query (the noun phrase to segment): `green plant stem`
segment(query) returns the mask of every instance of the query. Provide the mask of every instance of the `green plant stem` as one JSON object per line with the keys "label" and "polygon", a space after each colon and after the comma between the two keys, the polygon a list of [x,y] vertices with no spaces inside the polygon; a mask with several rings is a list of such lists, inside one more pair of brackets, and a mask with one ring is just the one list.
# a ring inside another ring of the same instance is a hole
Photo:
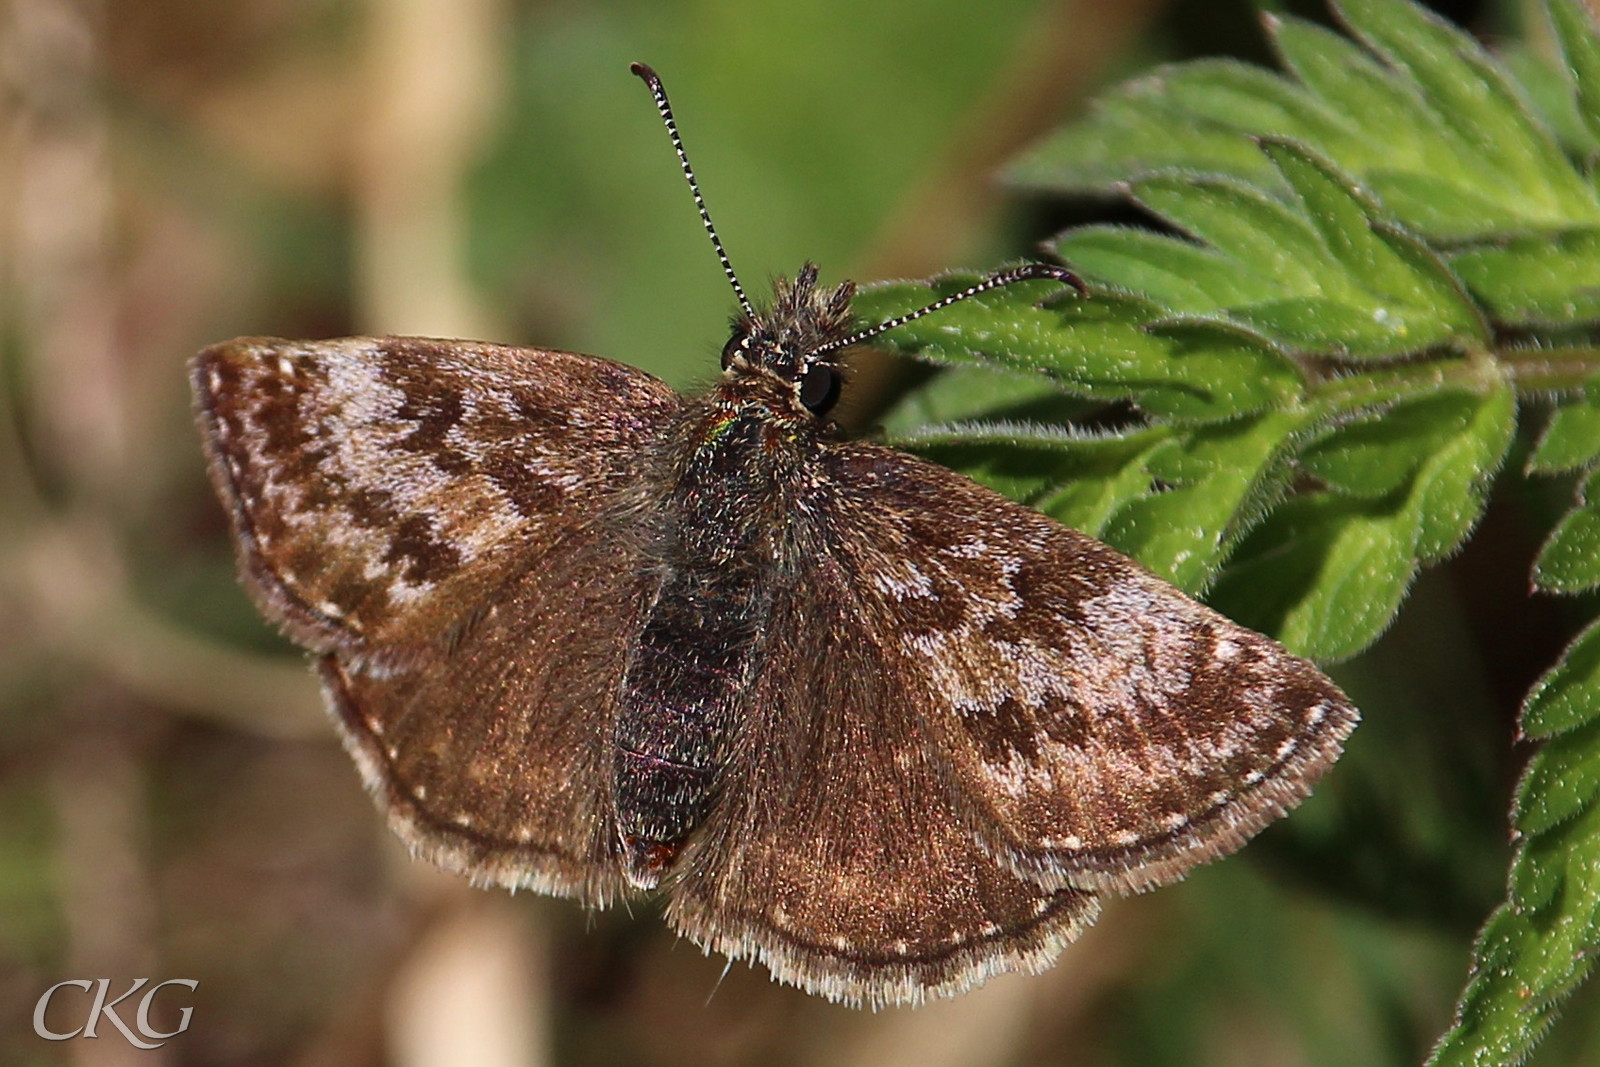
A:
{"label": "green plant stem", "polygon": [[1505,348],[1496,353],[1496,358],[1507,370],[1519,393],[1568,392],[1579,388],[1600,369],[1600,348],[1593,345],[1568,345],[1566,346]]}
{"label": "green plant stem", "polygon": [[1600,372],[1600,348],[1589,344],[1549,347],[1505,347],[1492,353],[1478,352],[1363,369],[1353,374],[1331,376],[1314,383],[1309,392],[1313,402],[1335,415],[1351,414],[1448,389],[1488,390],[1501,380],[1509,380],[1520,395],[1568,392],[1581,388],[1588,379]]}
{"label": "green plant stem", "polygon": [[1375,407],[1386,407],[1405,400],[1438,393],[1441,389],[1463,389],[1484,393],[1501,381],[1505,373],[1498,360],[1481,351],[1462,355],[1400,363],[1362,370],[1355,374],[1329,377],[1312,385],[1310,392],[1312,401],[1332,414],[1352,414]]}

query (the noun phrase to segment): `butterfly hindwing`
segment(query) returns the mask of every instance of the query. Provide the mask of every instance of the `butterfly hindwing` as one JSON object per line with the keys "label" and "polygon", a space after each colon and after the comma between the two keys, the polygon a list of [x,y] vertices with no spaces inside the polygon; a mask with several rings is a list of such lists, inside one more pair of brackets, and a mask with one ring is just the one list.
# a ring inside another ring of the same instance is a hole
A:
{"label": "butterfly hindwing", "polygon": [[[1098,912],[1096,897],[1072,888],[1049,890],[1015,874],[968,833],[928,743],[926,726],[885,674],[884,632],[865,625],[847,575],[826,555],[806,550],[810,558],[774,596],[760,671],[750,687],[747,713],[737,725],[719,800],[681,861],[668,910],[668,921],[695,941],[732,957],[759,960],[779,979],[836,1000],[876,1007],[960,992],[1001,971],[1041,971]],[[797,545],[821,548],[802,517],[790,531]]]}
{"label": "butterfly hindwing", "polygon": [[391,668],[335,653],[323,657],[319,668],[336,722],[369,787],[400,837],[418,854],[482,883],[534,888],[604,906],[623,891],[610,773],[618,685],[633,632],[614,624],[614,613],[642,613],[652,583],[638,573],[625,542],[609,541],[601,530],[582,530],[554,545],[503,590],[503,598],[464,625],[448,653],[423,666]]}

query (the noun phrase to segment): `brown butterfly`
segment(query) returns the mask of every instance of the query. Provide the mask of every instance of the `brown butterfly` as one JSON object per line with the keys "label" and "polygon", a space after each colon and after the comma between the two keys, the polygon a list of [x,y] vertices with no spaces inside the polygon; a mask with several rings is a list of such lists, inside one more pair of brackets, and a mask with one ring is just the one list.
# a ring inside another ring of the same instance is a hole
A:
{"label": "brown butterfly", "polygon": [[314,655],[336,724],[393,828],[418,854],[481,883],[533,888],[597,906],[660,887],[672,926],[706,948],[763,962],[778,979],[833,999],[876,1007],[956,993],[1003,971],[1044,969],[1096,914],[1100,894],[1146,890],[1233,849],[1301,799],[1336,757],[1358,713],[1315,666],[1190,599],[1112,549],[941,467],[877,444],[842,440],[827,417],[840,392],[844,348],[974,293],[1029,277],[1078,281],[1062,268],[1034,265],[1004,272],[918,312],[863,330],[851,320],[851,284],[822,289],[810,264],[761,311],[746,300],[709,223],[658,78],[636,65],[652,91],[742,308],[710,391],[686,398],[646,373],[591,355],[404,337],[320,342],[239,339],[202,352],[192,374],[213,482],[231,517],[245,581],[263,612]]}

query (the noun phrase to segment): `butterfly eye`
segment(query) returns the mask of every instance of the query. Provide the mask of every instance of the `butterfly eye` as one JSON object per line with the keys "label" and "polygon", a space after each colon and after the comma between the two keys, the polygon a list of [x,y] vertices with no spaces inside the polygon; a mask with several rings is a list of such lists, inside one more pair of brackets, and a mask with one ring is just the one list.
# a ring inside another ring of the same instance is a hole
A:
{"label": "butterfly eye", "polygon": [[820,363],[814,365],[807,370],[801,380],[798,394],[801,404],[814,414],[825,415],[836,403],[841,392],[842,378],[836,368]]}
{"label": "butterfly eye", "polygon": [[725,370],[730,366],[735,355],[746,347],[746,338],[740,334],[736,334],[729,339],[721,353],[721,366]]}

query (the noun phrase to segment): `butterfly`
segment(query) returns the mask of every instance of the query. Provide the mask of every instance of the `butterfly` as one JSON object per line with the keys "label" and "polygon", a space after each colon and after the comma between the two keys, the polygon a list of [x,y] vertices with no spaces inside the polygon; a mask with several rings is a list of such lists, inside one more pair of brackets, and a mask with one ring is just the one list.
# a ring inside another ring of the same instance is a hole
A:
{"label": "butterfly", "polygon": [[212,481],[230,517],[245,584],[264,614],[313,655],[334,723],[391,826],[415,853],[481,883],[533,889],[600,907],[652,890],[665,896],[667,923],[706,949],[762,963],[777,979],[835,1000],[877,1008],[957,993],[1003,971],[1039,972],[1095,917],[1102,896],[1148,890],[1234,849],[1299,801],[1337,757],[1358,716],[1349,699],[1314,665],[1191,599],[1108,546],[937,465],[873,442],[845,439],[828,417],[845,383],[840,355],[851,345],[983,290],[1033,277],[1080,285],[1068,270],[1039,263],[1009,270],[910,315],[862,329],[849,312],[853,285],[824,286],[809,263],[760,310],[746,300],[703,206],[659,77],[640,65],[742,309],[709,390],[685,397],[647,373],[595,356],[475,342],[394,337],[302,342],[244,337],[204,351],[191,374]]}

